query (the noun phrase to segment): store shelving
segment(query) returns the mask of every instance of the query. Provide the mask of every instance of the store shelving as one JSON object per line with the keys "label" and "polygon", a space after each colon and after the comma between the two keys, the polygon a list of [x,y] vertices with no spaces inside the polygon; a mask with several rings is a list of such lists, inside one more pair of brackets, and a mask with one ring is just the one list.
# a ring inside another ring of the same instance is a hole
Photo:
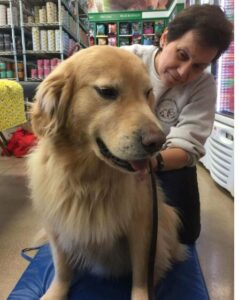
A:
{"label": "store shelving", "polygon": [[0,79],[3,78],[22,80],[23,78],[22,50],[21,39],[21,34],[19,20],[19,15],[18,13],[19,9],[19,5],[18,1],[14,0],[0,0]]}
{"label": "store shelving", "polygon": [[[90,45],[98,44],[102,45],[107,44],[114,46],[118,46],[134,44],[143,44],[147,45],[158,44],[160,36],[170,20],[177,13],[184,8],[184,1],[180,0],[174,0],[168,9],[155,11],[128,11],[97,13],[89,13],[90,29]],[[114,27],[114,32],[110,29]]]}
{"label": "store shelving", "polygon": [[52,0],[53,1],[33,0],[19,0],[20,10],[20,17],[21,33],[23,49],[24,75],[24,81],[36,80],[40,80],[47,76],[52,69],[61,61],[68,57],[72,52],[78,43],[82,49],[88,46],[88,40],[87,36],[88,32],[87,26],[81,20],[81,18],[87,19],[87,13],[81,8],[80,1]]}
{"label": "store shelving", "polygon": [[[5,78],[28,81],[33,80],[42,80],[55,66],[59,62],[67,58],[74,50],[77,44],[80,48],[88,47],[88,28],[89,24],[86,5],[86,1],[80,0],[0,0],[0,78]],[[45,72],[39,76],[34,73],[38,71],[38,60],[45,60],[47,65]],[[49,69],[47,60],[53,61]],[[34,74],[33,78],[31,77],[32,69]]]}

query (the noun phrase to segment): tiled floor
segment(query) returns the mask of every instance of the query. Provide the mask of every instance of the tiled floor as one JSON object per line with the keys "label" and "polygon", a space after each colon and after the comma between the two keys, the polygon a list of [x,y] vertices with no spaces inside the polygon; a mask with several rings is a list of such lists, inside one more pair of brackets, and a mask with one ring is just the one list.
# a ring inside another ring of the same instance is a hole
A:
{"label": "tiled floor", "polygon": [[202,231],[199,239],[197,243],[197,247],[200,261],[206,282],[208,290],[212,300],[234,300],[234,215],[234,202],[232,197],[227,193],[226,193],[214,183],[209,174],[203,167],[199,166],[198,169],[198,177],[201,200],[201,213]]}
{"label": "tiled floor", "polygon": [[[207,171],[203,167],[199,165],[198,170],[199,185],[201,197],[202,217],[202,233],[197,243],[197,247],[201,264],[211,300],[233,300],[234,272],[233,267],[234,263],[233,258],[234,241],[233,243],[234,230],[233,226],[234,222],[234,206],[233,199],[213,182]],[[30,246],[34,236],[40,227],[36,217],[32,211],[26,186],[24,159],[8,158],[0,157],[0,300],[5,300],[28,264],[19,254],[21,249]]]}

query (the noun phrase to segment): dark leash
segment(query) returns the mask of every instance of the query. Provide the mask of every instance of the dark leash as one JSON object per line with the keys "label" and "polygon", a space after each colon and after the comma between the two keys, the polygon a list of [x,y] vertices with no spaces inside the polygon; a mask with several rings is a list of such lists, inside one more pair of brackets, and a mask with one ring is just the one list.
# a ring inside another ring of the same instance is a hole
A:
{"label": "dark leash", "polygon": [[151,162],[149,162],[149,169],[151,178],[152,196],[152,222],[151,239],[149,252],[148,269],[148,296],[149,300],[155,300],[154,279],[155,258],[156,254],[157,243],[158,223],[158,204],[157,193],[156,182]]}

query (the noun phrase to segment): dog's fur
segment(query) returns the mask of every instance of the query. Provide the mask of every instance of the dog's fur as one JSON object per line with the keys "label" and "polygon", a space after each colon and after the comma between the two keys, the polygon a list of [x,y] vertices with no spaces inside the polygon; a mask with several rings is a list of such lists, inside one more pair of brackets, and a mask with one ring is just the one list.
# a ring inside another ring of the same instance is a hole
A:
{"label": "dog's fur", "polygon": [[[148,161],[159,149],[165,141],[159,122],[152,111],[154,99],[147,70],[139,58],[125,50],[108,46],[95,46],[80,51],[59,65],[40,85],[36,95],[36,101],[33,106],[32,121],[34,131],[39,138],[39,143],[28,159],[29,178],[34,206],[41,217],[51,245],[56,273],[52,284],[42,299],[62,300],[66,298],[72,276],[73,269],[79,266],[90,270],[103,269],[105,275],[120,275],[132,270],[132,300],[147,300],[147,269],[152,220],[151,210],[152,206],[150,178],[146,173],[144,180],[139,181],[137,174],[145,173]],[[155,282],[159,280],[170,267],[173,261],[181,259],[184,255],[184,247],[178,242],[177,231],[179,220],[175,210],[163,202],[164,197],[162,192],[158,190],[159,219],[157,249],[155,268]]]}

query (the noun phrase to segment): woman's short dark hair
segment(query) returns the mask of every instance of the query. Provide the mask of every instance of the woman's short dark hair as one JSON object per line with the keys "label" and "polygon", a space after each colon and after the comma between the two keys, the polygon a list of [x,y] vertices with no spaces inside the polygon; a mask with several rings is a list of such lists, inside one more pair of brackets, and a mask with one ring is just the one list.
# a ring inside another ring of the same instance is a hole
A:
{"label": "woman's short dark hair", "polygon": [[205,5],[193,5],[186,8],[177,14],[173,20],[168,24],[167,42],[171,42],[182,37],[186,32],[193,30],[197,35],[198,41],[202,46],[206,47],[210,47],[218,49],[218,53],[214,59],[214,61],[220,57],[223,52],[227,50],[233,38],[233,26],[231,22],[227,19],[223,11],[219,6],[215,5],[203,4]]}

